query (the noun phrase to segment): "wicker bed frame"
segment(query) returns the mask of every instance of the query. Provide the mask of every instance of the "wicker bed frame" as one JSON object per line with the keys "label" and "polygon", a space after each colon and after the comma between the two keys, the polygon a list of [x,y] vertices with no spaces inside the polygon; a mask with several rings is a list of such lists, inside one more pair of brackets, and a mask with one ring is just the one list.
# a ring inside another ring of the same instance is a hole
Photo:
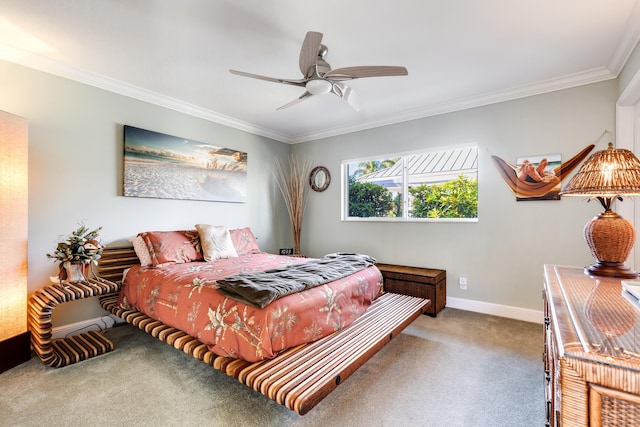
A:
{"label": "wicker bed frame", "polygon": [[[100,303],[103,308],[157,338],[223,372],[278,403],[302,415],[310,410],[429,307],[431,300],[392,293],[387,293],[376,299],[369,309],[350,326],[320,340],[287,350],[273,359],[252,363],[242,360],[219,356],[209,351],[206,345],[178,329],[170,327],[135,310],[124,310],[118,306],[116,292],[100,297]],[[124,269],[136,264],[138,260],[132,248],[106,248],[98,265],[98,277],[114,282],[119,282]]]}

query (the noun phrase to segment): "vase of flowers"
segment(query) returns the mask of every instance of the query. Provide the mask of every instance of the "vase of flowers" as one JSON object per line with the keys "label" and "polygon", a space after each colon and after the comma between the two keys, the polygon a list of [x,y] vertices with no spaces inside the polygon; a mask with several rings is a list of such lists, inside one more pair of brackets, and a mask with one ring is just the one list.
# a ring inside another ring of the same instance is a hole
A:
{"label": "vase of flowers", "polygon": [[103,227],[92,230],[89,229],[82,223],[79,228],[59,242],[53,254],[46,254],[47,257],[54,259],[60,262],[60,271],[58,277],[59,281],[65,284],[78,282],[86,279],[85,274],[87,269],[91,263],[96,264],[101,257],[103,248],[99,240],[99,232]]}

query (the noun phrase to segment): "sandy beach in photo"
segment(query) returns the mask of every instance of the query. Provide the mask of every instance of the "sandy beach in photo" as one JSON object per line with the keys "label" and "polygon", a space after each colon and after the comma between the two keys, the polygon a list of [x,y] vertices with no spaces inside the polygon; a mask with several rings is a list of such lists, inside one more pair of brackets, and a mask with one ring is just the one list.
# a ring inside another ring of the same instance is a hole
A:
{"label": "sandy beach in photo", "polygon": [[178,163],[133,157],[125,155],[124,182],[124,195],[131,197],[164,198],[194,200],[240,202],[246,202],[246,172],[212,170],[182,165]]}

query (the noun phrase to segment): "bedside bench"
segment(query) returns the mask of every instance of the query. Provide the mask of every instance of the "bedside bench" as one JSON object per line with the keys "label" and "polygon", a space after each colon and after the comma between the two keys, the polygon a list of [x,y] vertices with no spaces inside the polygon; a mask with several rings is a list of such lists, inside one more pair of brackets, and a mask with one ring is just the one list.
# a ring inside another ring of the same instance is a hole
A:
{"label": "bedside bench", "polygon": [[423,313],[435,317],[439,311],[445,307],[446,301],[446,270],[406,266],[379,263],[376,265],[382,273],[384,280],[384,291],[431,299],[432,303]]}

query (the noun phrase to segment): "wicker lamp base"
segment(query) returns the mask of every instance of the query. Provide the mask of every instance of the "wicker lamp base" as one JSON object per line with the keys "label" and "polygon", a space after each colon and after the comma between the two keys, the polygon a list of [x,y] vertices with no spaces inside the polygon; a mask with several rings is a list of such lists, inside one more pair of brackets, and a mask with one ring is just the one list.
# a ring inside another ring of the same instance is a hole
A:
{"label": "wicker lamp base", "polygon": [[623,265],[635,243],[635,231],[633,225],[615,212],[608,209],[587,223],[584,230],[584,236],[591,253],[597,262],[585,268],[585,273],[591,275],[624,278],[637,278],[639,274]]}

